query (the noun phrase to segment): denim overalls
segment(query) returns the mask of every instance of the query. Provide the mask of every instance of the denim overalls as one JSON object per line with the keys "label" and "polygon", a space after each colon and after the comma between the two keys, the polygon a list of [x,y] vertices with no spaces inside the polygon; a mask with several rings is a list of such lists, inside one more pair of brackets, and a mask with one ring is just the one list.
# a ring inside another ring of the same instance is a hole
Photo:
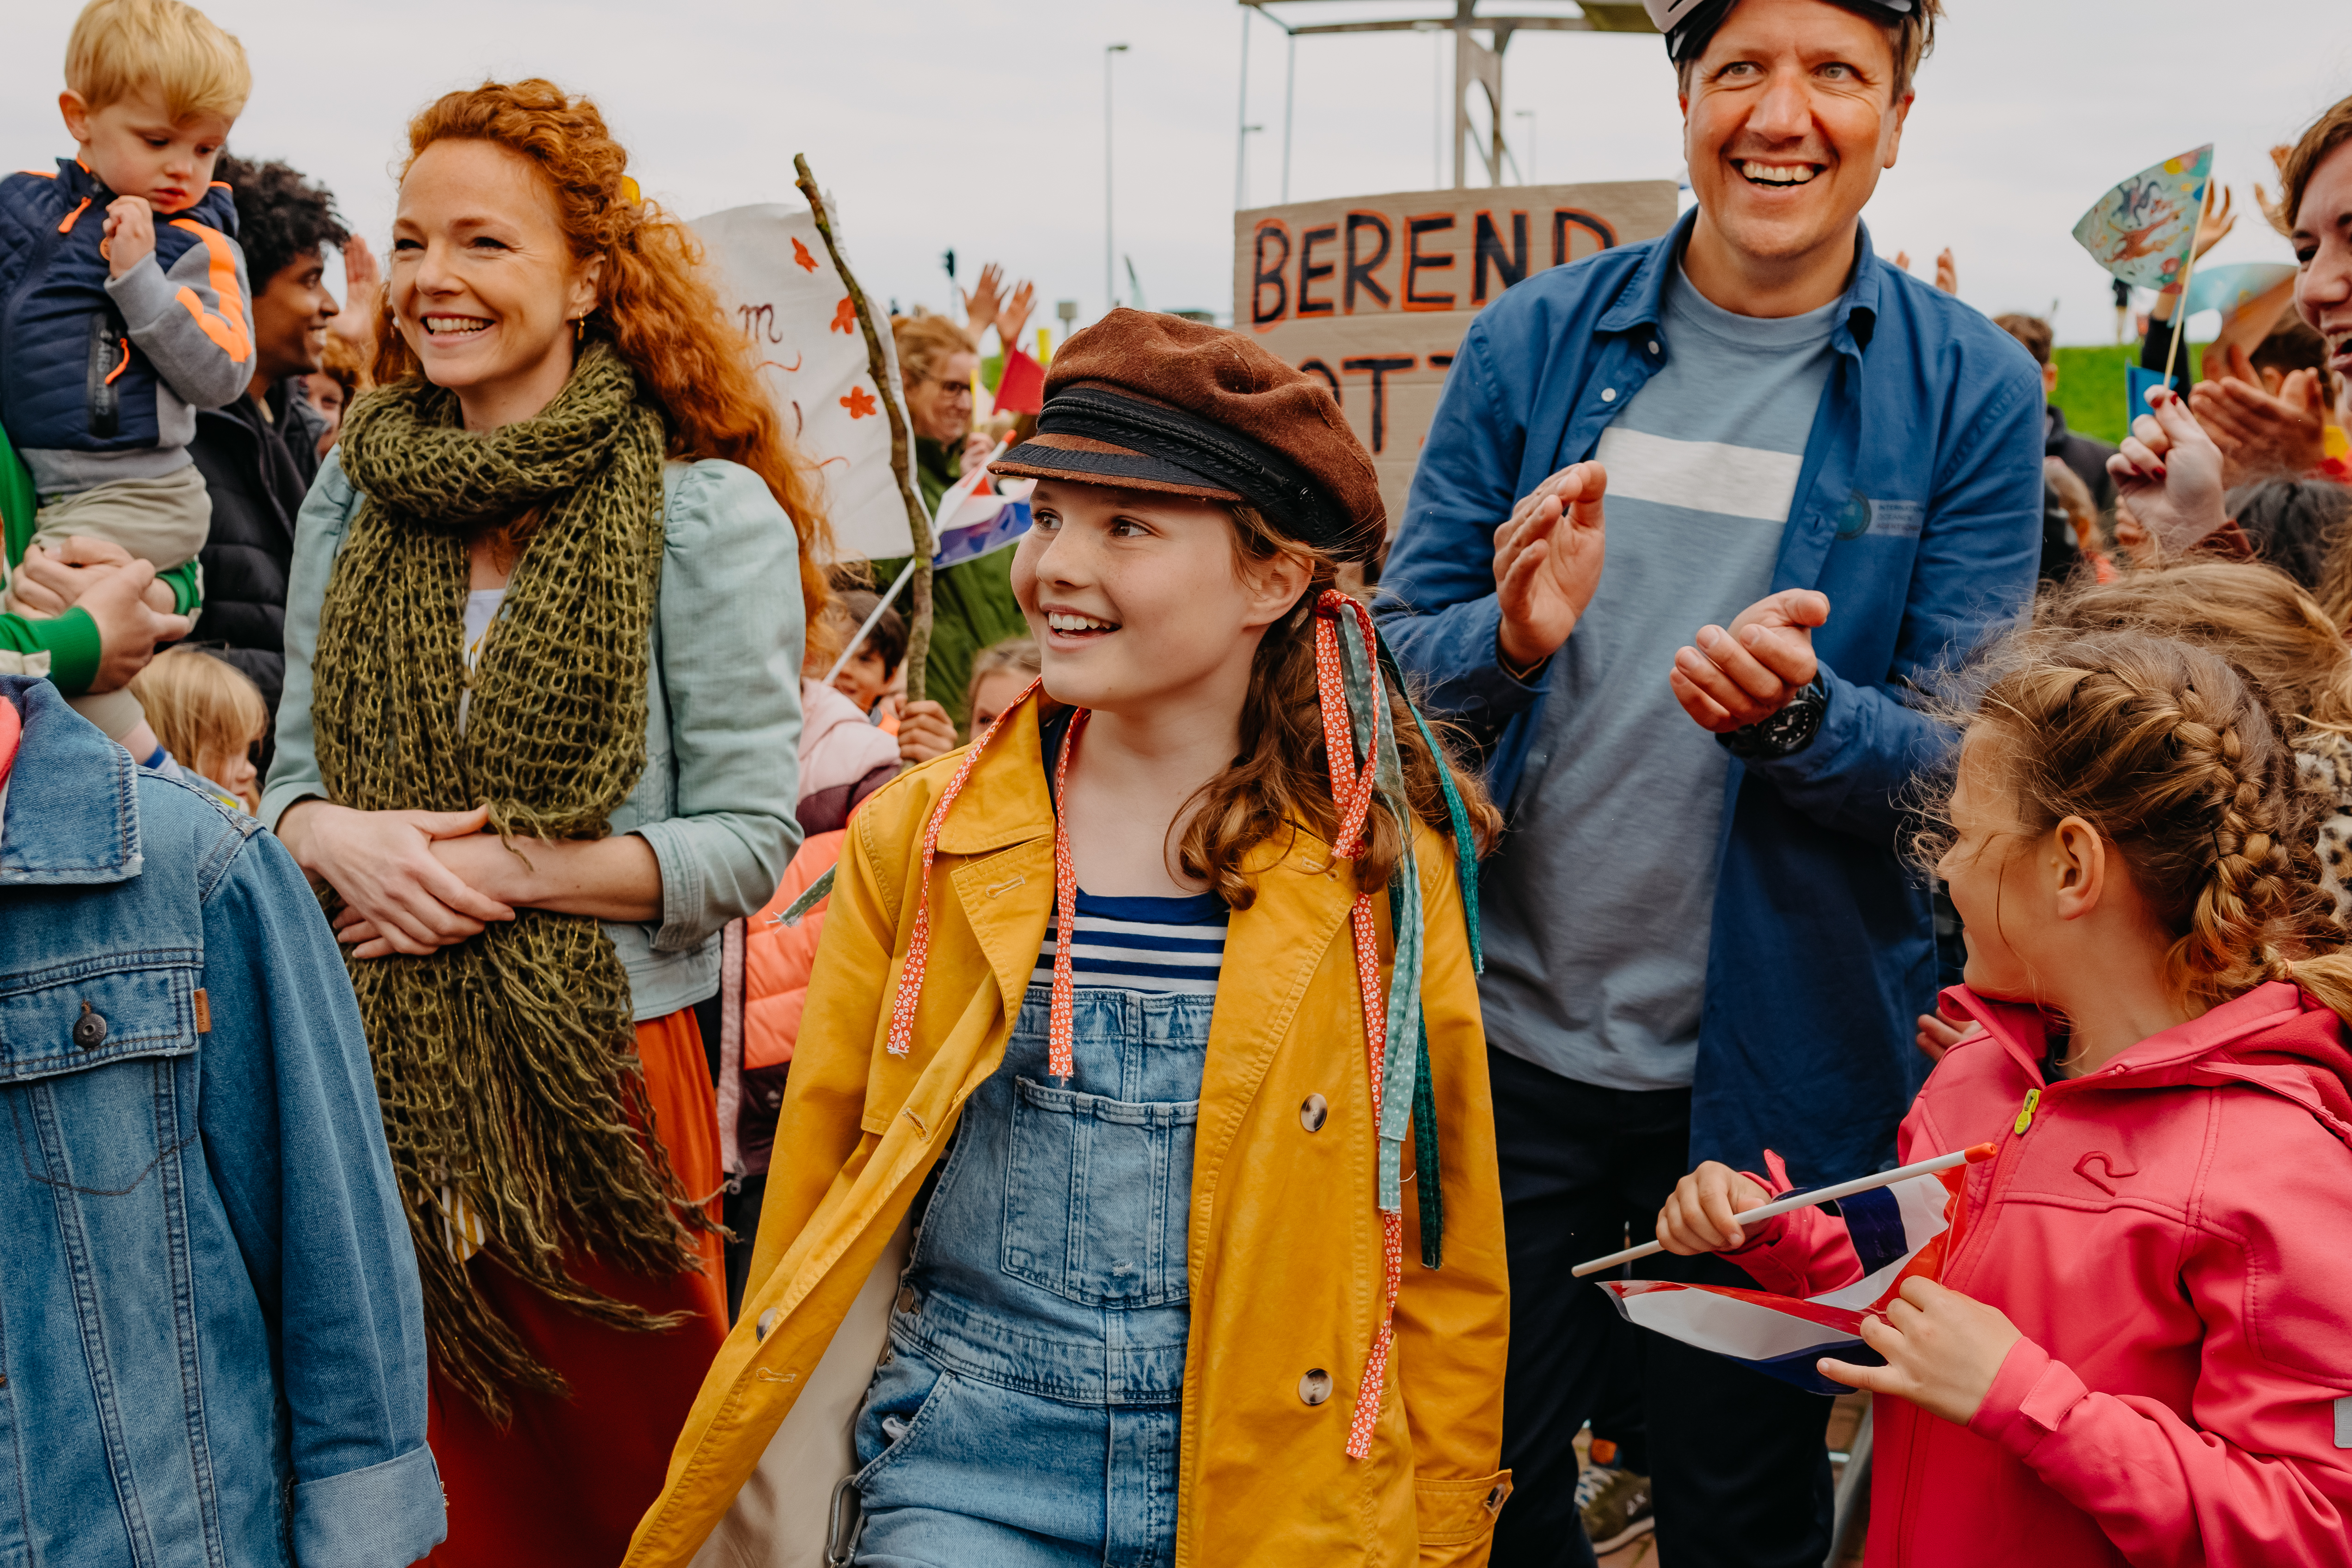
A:
{"label": "denim overalls", "polygon": [[855,1430],[866,1526],[855,1562],[880,1568],[1167,1568],[1173,1559],[1181,1392],[1188,1327],[1187,1228],[1195,1128],[1213,996],[1083,988],[1075,991],[1073,1079],[1062,1088],[1046,1075],[1049,988],[1030,986],[999,1070],[971,1095],[921,1222],[891,1323],[889,1344]]}

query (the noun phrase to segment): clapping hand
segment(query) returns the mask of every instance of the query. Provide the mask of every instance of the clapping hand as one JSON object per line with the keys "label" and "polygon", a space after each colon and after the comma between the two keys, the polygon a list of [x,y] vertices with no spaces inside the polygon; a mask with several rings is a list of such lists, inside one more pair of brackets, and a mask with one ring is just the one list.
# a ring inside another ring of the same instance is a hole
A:
{"label": "clapping hand", "polygon": [[1603,566],[1605,469],[1598,462],[1583,462],[1551,475],[1516,505],[1509,520],[1496,532],[1493,570],[1501,616],[1497,635],[1498,652],[1512,669],[1530,670],[1564,645],[1593,597]]}
{"label": "clapping hand", "polygon": [[341,249],[345,270],[346,294],[342,310],[330,320],[327,331],[364,350],[372,348],[375,336],[375,323],[383,308],[383,288],[381,266],[363,238],[354,234],[344,241]]}
{"label": "clapping hand", "polygon": [[2223,482],[2229,486],[2272,473],[2304,474],[2324,460],[2327,408],[2321,373],[2308,368],[2288,373],[2273,390],[2266,388],[2242,346],[2231,346],[2228,376],[2198,384],[2189,394],[2190,410],[2223,454]]}
{"label": "clapping hand", "polygon": [[1692,645],[1680,649],[1668,679],[1675,695],[1693,720],[1713,733],[1727,733],[1757,722],[1779,711],[1814,679],[1819,666],[1811,643],[1811,629],[1827,623],[1831,607],[1828,596],[1814,590],[1790,589],[1774,594],[1744,610],[1727,629],[1711,625],[1699,629]]}

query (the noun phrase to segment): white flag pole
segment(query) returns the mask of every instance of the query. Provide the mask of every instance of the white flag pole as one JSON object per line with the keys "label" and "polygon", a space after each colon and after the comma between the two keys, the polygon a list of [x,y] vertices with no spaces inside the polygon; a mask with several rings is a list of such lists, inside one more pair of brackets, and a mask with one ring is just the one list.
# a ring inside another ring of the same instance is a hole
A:
{"label": "white flag pole", "polygon": [[[1914,1177],[1934,1173],[1965,1163],[1979,1163],[1995,1155],[1997,1144],[1987,1142],[1889,1171],[1817,1189],[1794,1194],[1737,1215],[1742,1226],[1804,1207],[1891,1185]],[[1582,1278],[1664,1251],[1662,1244],[1654,1240],[1575,1266],[1572,1276]]]}
{"label": "white flag pole", "polygon": [[829,669],[821,684],[830,687],[854,656],[898,594],[911,578],[919,557],[910,557],[887,592],[881,595],[877,605],[849,641],[833,667]]}

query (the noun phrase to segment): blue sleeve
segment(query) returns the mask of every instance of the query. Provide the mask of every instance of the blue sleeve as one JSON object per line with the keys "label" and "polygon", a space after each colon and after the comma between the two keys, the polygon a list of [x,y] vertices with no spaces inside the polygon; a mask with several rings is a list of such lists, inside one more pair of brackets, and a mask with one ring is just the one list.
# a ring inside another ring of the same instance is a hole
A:
{"label": "blue sleeve", "polygon": [[801,836],[795,813],[801,721],[798,681],[804,634],[796,533],[792,521],[756,473],[730,462],[705,460],[680,479],[668,512],[659,605],[661,679],[667,700],[677,780],[676,816],[633,828],[655,851],[661,872],[663,910],[654,949],[674,952],[698,947],[731,920],[750,916],[771,900]]}
{"label": "blue sleeve", "polygon": [[2040,560],[2043,417],[2038,383],[2027,374],[2004,373],[1977,406],[1954,409],[1953,427],[1966,434],[1937,472],[1907,592],[1889,682],[1866,684],[1822,667],[1830,700],[1813,742],[1789,757],[1748,763],[1794,808],[1828,826],[1885,844],[1900,837],[1915,779],[1937,766],[1957,738],[1948,727],[1905,700],[1909,691],[1933,691],[1940,678],[2030,604]]}
{"label": "blue sleeve", "polygon": [[345,966],[312,891],[285,847],[270,834],[224,839],[231,858],[204,894],[205,982],[212,1027],[203,1053],[202,1132],[227,1218],[275,1332],[289,1416],[293,1558],[306,1568],[404,1568],[446,1535],[440,1480],[426,1440],[427,1351],[417,1265],[383,1134],[369,1053]]}
{"label": "blue sleeve", "polygon": [[1506,395],[1484,315],[1468,331],[1449,372],[1408,499],[1406,513],[1381,582],[1381,627],[1403,668],[1423,684],[1422,696],[1433,710],[1475,724],[1499,726],[1526,708],[1546,690],[1549,663],[1523,683],[1502,669],[1496,650],[1500,615],[1493,577],[1494,535],[1512,511],[1526,441],[1526,395]]}

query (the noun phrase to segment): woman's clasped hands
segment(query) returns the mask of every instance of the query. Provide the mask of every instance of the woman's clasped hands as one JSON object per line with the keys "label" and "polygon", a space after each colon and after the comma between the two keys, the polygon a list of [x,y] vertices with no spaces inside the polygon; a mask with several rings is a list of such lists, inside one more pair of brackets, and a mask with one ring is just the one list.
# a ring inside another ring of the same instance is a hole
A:
{"label": "woman's clasped hands", "polygon": [[516,907],[480,889],[499,868],[482,851],[516,858],[488,832],[487,805],[467,812],[360,811],[314,798],[289,807],[280,827],[301,862],[337,890],[345,905],[335,919],[336,936],[361,958],[425,954],[480,933],[489,922],[514,920]]}

